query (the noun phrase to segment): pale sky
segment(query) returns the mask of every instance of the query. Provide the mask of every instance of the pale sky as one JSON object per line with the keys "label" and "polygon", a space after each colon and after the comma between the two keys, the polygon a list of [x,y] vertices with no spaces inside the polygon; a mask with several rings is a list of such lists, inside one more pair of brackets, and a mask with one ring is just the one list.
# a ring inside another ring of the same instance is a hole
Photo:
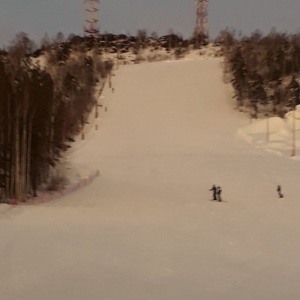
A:
{"label": "pale sky", "polygon": [[[99,15],[101,30],[114,33],[128,33],[135,34],[138,29],[146,28],[149,34],[154,30],[160,35],[165,34],[172,28],[174,32],[182,34],[186,37],[190,37],[193,31],[195,23],[195,0],[101,0],[101,10]],[[38,43],[46,32],[52,37],[61,30],[66,36],[72,33],[82,35],[82,29],[84,22],[84,0],[0,0],[0,46],[7,45],[17,32],[24,31]],[[221,29],[226,27],[233,28],[244,33],[248,34],[257,29],[267,32],[274,26],[280,31],[286,31],[293,33],[300,28],[300,0],[209,0],[209,30],[211,37],[215,37]]]}

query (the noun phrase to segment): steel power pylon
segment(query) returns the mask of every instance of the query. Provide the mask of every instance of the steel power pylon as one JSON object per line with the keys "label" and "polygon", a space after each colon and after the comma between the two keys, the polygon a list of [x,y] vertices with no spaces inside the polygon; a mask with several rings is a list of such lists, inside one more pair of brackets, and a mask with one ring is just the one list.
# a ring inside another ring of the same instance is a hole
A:
{"label": "steel power pylon", "polygon": [[85,4],[85,10],[86,16],[85,20],[84,31],[85,35],[92,36],[96,37],[99,36],[100,31],[99,24],[99,16],[100,4],[100,0],[84,0]]}
{"label": "steel power pylon", "polygon": [[196,16],[196,24],[194,32],[194,37],[198,39],[207,39],[208,37],[208,1],[210,0],[196,0],[197,9]]}

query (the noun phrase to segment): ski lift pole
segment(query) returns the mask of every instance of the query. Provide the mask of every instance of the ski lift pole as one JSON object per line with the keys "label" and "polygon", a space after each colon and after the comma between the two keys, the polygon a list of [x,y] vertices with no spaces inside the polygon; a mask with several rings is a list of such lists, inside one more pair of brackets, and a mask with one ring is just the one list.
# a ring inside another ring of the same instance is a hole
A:
{"label": "ski lift pole", "polygon": [[293,123],[292,130],[292,152],[291,156],[295,156],[296,148],[296,131],[295,129],[296,125],[295,127],[296,123],[295,113],[296,111],[294,106],[293,116],[293,120],[292,125]]}
{"label": "ski lift pole", "polygon": [[[292,129],[292,151],[291,155],[292,157],[296,155],[296,99],[294,99],[294,108],[293,112]],[[300,92],[300,88],[298,92],[299,94]]]}
{"label": "ski lift pole", "polygon": [[267,113],[266,128],[266,141],[269,142],[270,134],[270,125],[269,116]]}

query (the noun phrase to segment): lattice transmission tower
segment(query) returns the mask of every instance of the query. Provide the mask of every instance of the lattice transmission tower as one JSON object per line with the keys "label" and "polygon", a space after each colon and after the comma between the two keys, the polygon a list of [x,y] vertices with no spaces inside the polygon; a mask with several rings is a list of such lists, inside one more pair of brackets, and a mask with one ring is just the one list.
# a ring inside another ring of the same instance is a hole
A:
{"label": "lattice transmission tower", "polygon": [[196,24],[194,32],[194,36],[199,39],[199,38],[203,39],[207,39],[208,37],[208,1],[210,0],[196,0],[197,9],[196,16]]}
{"label": "lattice transmission tower", "polygon": [[100,33],[99,20],[100,0],[84,0],[85,8],[85,18],[84,31],[85,35],[97,37]]}

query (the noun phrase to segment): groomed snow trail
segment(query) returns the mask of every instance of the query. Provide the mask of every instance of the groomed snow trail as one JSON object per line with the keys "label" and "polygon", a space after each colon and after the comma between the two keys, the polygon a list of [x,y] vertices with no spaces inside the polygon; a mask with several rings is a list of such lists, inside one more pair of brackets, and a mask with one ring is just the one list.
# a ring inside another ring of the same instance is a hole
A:
{"label": "groomed snow trail", "polygon": [[[109,109],[101,112],[100,130],[89,132],[86,141],[78,143],[71,156],[74,164],[100,170],[101,175],[89,186],[71,195],[42,205],[18,207],[0,212],[0,296],[6,300],[80,300],[84,299],[93,300],[208,300],[299,299],[300,259],[300,221],[298,190],[299,163],[287,158],[268,154],[238,139],[237,131],[249,122],[245,117],[231,109],[229,88],[222,81],[221,59],[200,59],[138,65],[122,67],[113,79],[115,93],[105,88],[103,104]],[[222,185],[224,202],[212,202],[209,190],[212,184]],[[282,184],[285,200],[276,198],[276,184]]]}

